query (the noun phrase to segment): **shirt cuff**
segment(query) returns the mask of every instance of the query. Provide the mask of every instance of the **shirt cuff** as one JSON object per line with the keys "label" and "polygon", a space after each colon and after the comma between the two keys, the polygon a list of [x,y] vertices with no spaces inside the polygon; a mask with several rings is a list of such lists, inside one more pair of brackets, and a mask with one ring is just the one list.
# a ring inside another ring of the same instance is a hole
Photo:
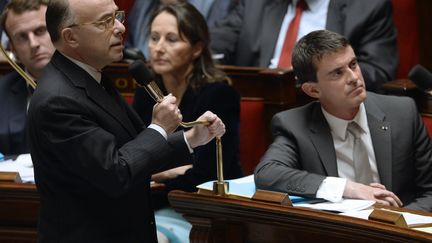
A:
{"label": "shirt cuff", "polygon": [[155,124],[151,124],[147,127],[153,129],[157,131],[166,139],[167,139],[167,134],[165,130],[160,126]]}
{"label": "shirt cuff", "polygon": [[342,201],[343,194],[347,180],[345,178],[331,177],[326,177],[321,184],[318,189],[316,195],[317,198],[322,198],[332,202],[338,202]]}
{"label": "shirt cuff", "polygon": [[185,132],[183,132],[183,137],[186,144],[188,148],[190,153],[193,153],[193,149],[190,145],[186,138]]}

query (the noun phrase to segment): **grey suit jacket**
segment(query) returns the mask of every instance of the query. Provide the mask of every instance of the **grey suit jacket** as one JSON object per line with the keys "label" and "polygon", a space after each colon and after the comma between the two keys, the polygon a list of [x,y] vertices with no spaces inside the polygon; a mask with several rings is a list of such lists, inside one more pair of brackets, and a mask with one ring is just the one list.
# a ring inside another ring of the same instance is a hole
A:
{"label": "grey suit jacket", "polygon": [[27,108],[27,98],[29,94],[25,80],[16,72],[14,71],[0,78],[0,152],[7,155],[16,155],[30,152],[26,130]]}
{"label": "grey suit jacket", "polygon": [[33,96],[28,113],[28,121],[31,150],[37,188],[40,194],[41,203],[38,226],[39,242],[156,242],[156,235],[153,212],[150,197],[150,175],[164,168],[178,160],[188,160],[192,159],[181,132],[170,135],[167,141],[157,130],[144,128],[141,120],[113,87],[107,78],[103,77],[104,88],[95,81],[89,74],[58,52],[55,52],[43,75]]}
{"label": "grey suit jacket", "polygon": [[[394,80],[398,63],[398,55],[396,39],[396,31],[392,19],[392,5],[390,0],[330,0],[327,19],[326,29],[342,34],[349,40],[358,58],[367,86],[367,90],[378,90],[383,81]],[[223,21],[217,22],[215,27],[211,29],[211,47],[214,53],[224,54],[223,63],[231,65],[268,67],[274,51],[281,26],[289,4],[290,0],[242,0],[234,11]]]}
{"label": "grey suit jacket", "polygon": [[[365,107],[379,174],[381,182],[389,190],[394,192],[408,208],[428,211],[432,211],[432,144],[414,103],[410,98],[378,95],[368,92]],[[280,191],[310,197],[315,196],[319,186],[326,176],[338,177],[335,149],[329,127],[318,102],[313,102],[308,105],[279,113],[275,115],[272,121],[272,129],[274,137],[274,141],[270,146],[255,170],[255,180],[258,188]]]}

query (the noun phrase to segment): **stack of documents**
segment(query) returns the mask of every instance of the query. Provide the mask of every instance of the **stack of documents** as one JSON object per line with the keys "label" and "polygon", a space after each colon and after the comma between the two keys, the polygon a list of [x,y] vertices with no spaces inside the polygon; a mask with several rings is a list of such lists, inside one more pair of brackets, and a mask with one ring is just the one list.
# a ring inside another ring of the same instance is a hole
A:
{"label": "stack of documents", "polygon": [[346,199],[344,199],[340,202],[335,203],[333,202],[326,202],[311,204],[306,202],[304,203],[299,203],[294,205],[294,206],[311,208],[313,209],[329,211],[338,212],[344,212],[357,211],[365,209],[371,207],[375,202],[376,201],[368,200]]}
{"label": "stack of documents", "polygon": [[33,166],[30,154],[21,154],[14,160],[7,160],[0,162],[0,171],[5,172],[18,172],[22,181],[23,182],[35,183],[34,176]]}

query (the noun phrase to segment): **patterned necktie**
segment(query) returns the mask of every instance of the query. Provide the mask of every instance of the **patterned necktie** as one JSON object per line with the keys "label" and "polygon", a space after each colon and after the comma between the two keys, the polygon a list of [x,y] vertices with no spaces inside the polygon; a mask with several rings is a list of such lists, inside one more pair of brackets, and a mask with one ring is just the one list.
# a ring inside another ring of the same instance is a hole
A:
{"label": "patterned necktie", "polygon": [[369,161],[367,150],[365,145],[361,138],[362,128],[355,122],[350,122],[347,127],[347,132],[353,135],[354,139],[353,154],[353,158],[355,174],[355,181],[363,184],[367,185],[373,181],[372,176],[372,171],[370,166]]}
{"label": "patterned necktie", "polygon": [[295,11],[295,15],[290,24],[289,25],[288,30],[286,34],[283,46],[278,65],[279,68],[291,68],[292,66],[291,62],[292,56],[291,58],[293,48],[294,48],[297,38],[299,30],[301,16],[303,12],[307,7],[307,3],[303,0],[299,0],[297,3]]}

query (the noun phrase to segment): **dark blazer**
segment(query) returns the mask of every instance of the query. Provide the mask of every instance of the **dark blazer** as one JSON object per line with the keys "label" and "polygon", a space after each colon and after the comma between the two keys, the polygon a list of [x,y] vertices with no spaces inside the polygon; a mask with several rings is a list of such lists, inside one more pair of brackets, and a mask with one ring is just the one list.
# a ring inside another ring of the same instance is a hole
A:
{"label": "dark blazer", "polygon": [[[239,128],[240,106],[240,98],[238,93],[231,87],[227,84],[218,82],[209,84],[197,90],[188,89],[185,93],[179,106],[183,116],[183,121],[190,121],[195,120],[208,109],[219,116],[226,126],[226,132],[222,138],[224,179],[231,179],[243,176],[239,162]],[[185,174],[174,179],[166,181],[166,191],[177,189],[188,191],[197,191],[196,186],[204,182],[217,179],[216,156],[216,145],[214,140],[206,145],[194,149],[194,157],[193,161],[178,161],[178,165],[193,163],[193,168],[187,170]],[[151,121],[151,117],[152,109],[155,103],[143,88],[138,88],[135,94],[133,106],[142,119],[147,122]],[[161,84],[161,89],[165,89]],[[182,128],[177,129],[182,130]]]}
{"label": "dark blazer", "polygon": [[14,71],[0,78],[0,102],[1,106],[0,113],[0,152],[7,155],[16,155],[30,152],[28,141],[26,134],[27,99],[29,92],[25,81],[18,73]]}
{"label": "dark blazer", "polygon": [[[398,55],[396,39],[396,31],[392,19],[392,3],[388,0],[330,0],[326,25],[326,29],[342,34],[350,41],[358,59],[367,85],[368,90],[377,90],[381,83],[395,78],[396,70],[398,63]],[[286,0],[241,0],[239,5],[224,21],[216,23],[215,27],[211,29],[211,47],[214,53],[223,53],[225,57],[223,61],[227,64],[241,66],[253,66],[268,67],[272,58],[282,23],[290,1]]]}
{"label": "dark blazer", "polygon": [[28,113],[31,154],[34,166],[36,184],[40,195],[41,205],[38,226],[39,242],[156,242],[155,226],[150,197],[150,176],[156,171],[162,169],[175,160],[188,160],[191,156],[181,132],[170,135],[167,140],[155,130],[143,128],[143,123],[104,76],[101,81],[106,84],[105,89],[100,85],[85,71],[59,53],[55,52],[43,75],[33,96]]}
{"label": "dark blazer", "polygon": [[[415,104],[410,98],[378,95],[368,91],[366,102],[364,102],[379,174],[381,182],[389,190],[394,192],[402,201],[407,208],[428,211],[432,211],[432,144]],[[330,129],[318,102],[314,102],[305,106],[282,112],[275,115],[272,121],[272,129],[274,137],[274,141],[270,146],[255,170],[255,179],[258,188],[269,189],[305,196],[315,196],[319,186],[326,176],[338,177],[336,156]]]}

